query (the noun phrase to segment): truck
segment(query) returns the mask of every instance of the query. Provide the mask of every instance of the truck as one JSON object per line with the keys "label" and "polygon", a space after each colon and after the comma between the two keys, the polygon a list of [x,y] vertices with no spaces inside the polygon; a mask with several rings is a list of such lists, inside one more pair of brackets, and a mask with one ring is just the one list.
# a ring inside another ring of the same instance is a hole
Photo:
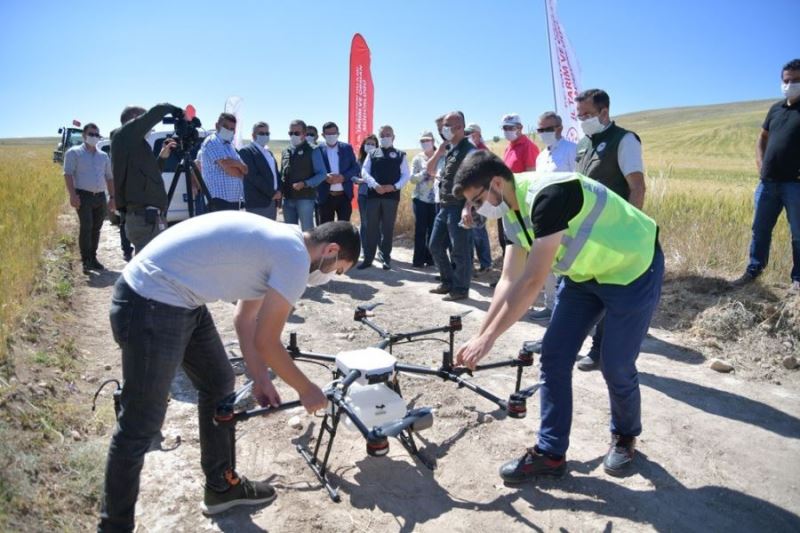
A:
{"label": "truck", "polygon": [[63,163],[63,160],[65,152],[74,146],[80,145],[83,141],[81,124],[79,121],[73,120],[72,126],[63,126],[58,129],[58,133],[60,134],[60,140],[53,154],[53,163]]}

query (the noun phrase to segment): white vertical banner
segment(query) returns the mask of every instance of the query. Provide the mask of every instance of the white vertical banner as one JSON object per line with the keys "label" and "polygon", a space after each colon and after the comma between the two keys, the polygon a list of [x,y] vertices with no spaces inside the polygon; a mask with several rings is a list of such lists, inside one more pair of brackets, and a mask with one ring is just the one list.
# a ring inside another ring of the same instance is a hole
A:
{"label": "white vertical banner", "polygon": [[577,116],[577,105],[575,99],[580,91],[580,68],[570,43],[559,21],[557,13],[557,0],[545,0],[547,15],[548,35],[550,47],[552,76],[554,85],[554,94],[556,106],[556,112],[563,120],[563,137],[573,142],[577,142],[583,135]]}
{"label": "white vertical banner", "polygon": [[235,96],[231,96],[226,99],[224,108],[224,112],[233,114],[236,118],[236,124],[235,135],[233,144],[237,150],[242,147],[241,132],[240,110],[242,101],[242,98]]}

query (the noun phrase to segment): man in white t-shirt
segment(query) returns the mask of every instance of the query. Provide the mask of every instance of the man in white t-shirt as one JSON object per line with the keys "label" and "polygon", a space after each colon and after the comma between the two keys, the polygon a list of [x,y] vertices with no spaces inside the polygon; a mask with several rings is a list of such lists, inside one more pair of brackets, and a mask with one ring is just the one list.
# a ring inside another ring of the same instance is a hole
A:
{"label": "man in white t-shirt", "polygon": [[251,213],[227,211],[189,219],[159,235],[126,266],[115,286],[110,315],[114,339],[121,346],[124,384],[121,399],[121,410],[109,452],[99,531],[134,530],[134,512],[144,455],[164,421],[171,382],[180,364],[197,389],[201,459],[205,478],[204,512],[212,515],[234,506],[265,503],[275,498],[275,491],[268,483],[247,480],[232,469],[230,430],[216,426],[212,420],[217,403],[233,391],[234,375],[212,318],[205,304],[217,300],[238,301],[234,323],[245,363],[254,383],[253,394],[262,405],[278,405],[281,401],[269,377],[269,367],[299,394],[300,400],[309,413],[326,406],[326,396],[297,367],[281,342],[281,334],[292,308],[309,284],[321,284],[351,268],[360,254],[359,230],[348,222],[330,222],[303,233],[298,226],[282,224]]}

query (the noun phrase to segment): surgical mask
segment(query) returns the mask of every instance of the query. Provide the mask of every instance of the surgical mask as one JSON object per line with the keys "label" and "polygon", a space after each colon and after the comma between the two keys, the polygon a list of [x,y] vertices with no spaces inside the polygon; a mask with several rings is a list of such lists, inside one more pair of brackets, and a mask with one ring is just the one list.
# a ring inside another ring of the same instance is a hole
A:
{"label": "surgical mask", "polygon": [[309,135],[306,136],[306,141],[310,144],[316,144],[316,137]]}
{"label": "surgical mask", "polygon": [[783,95],[788,99],[793,100],[800,96],[800,82],[795,82],[791,83],[782,83],[781,87]]}
{"label": "surgical mask", "polygon": [[393,138],[391,137],[381,137],[379,141],[382,148],[388,148],[392,146],[393,142]]}
{"label": "surgical mask", "polygon": [[444,126],[442,129],[441,134],[444,139],[448,142],[452,140],[454,135],[451,129],[451,127]]}
{"label": "surgical mask", "polygon": [[338,133],[333,135],[325,135],[325,137],[326,143],[330,146],[334,146],[337,142],[339,137]]}
{"label": "surgical mask", "polygon": [[581,128],[585,135],[590,136],[594,135],[602,131],[604,128],[603,124],[600,121],[599,117],[595,116],[584,120],[580,120],[580,124]]}
{"label": "surgical mask", "polygon": [[270,135],[257,135],[256,138],[256,143],[261,146],[264,147],[269,143],[270,139]]}
{"label": "surgical mask", "polygon": [[290,141],[293,146],[299,146],[303,141],[303,137],[300,135],[290,135]]}
{"label": "surgical mask", "polygon": [[235,132],[234,130],[230,130],[221,126],[217,135],[225,142],[230,142],[234,139]]}
{"label": "surgical mask", "polygon": [[[492,220],[501,218],[510,208],[503,199],[501,194],[501,200],[499,204],[495,206],[490,203],[487,198],[477,210],[477,213],[486,218]],[[490,184],[489,193],[493,192]]]}
{"label": "surgical mask", "polygon": [[478,144],[473,137],[469,137],[469,141],[473,146],[477,147],[477,143]]}
{"label": "surgical mask", "polygon": [[518,135],[517,131],[515,130],[504,130],[504,137],[509,141],[513,141],[517,139]]}
{"label": "surgical mask", "polygon": [[[307,286],[321,286],[331,281],[336,274],[336,270],[335,268],[329,272],[323,272],[321,268],[325,258],[321,258],[318,268],[310,273],[307,282]],[[338,259],[338,252],[336,258],[334,261],[334,266]]]}
{"label": "surgical mask", "polygon": [[556,132],[543,132],[539,134],[542,141],[546,146],[550,147],[557,143]]}
{"label": "surgical mask", "polygon": [[369,144],[365,144],[364,146],[365,152],[369,155],[370,155],[375,151],[377,147],[375,145]]}
{"label": "surgical mask", "polygon": [[420,145],[422,150],[425,151],[429,151],[433,149],[433,142],[421,142]]}
{"label": "surgical mask", "polygon": [[101,138],[97,137],[87,136],[85,139],[85,143],[89,146],[93,147],[97,145],[100,139]]}

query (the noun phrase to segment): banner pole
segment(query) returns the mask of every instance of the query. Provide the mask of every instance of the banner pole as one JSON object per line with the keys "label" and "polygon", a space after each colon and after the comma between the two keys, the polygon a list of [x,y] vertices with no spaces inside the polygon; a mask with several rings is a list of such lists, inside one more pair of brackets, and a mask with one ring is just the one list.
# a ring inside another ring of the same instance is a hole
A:
{"label": "banner pole", "polygon": [[553,92],[554,106],[554,111],[557,112],[558,104],[556,93],[554,66],[552,54],[552,44],[551,31],[550,27],[551,23],[550,10],[547,4],[552,0],[544,0],[546,19],[546,23],[548,42],[549,55],[551,66],[551,84]]}

